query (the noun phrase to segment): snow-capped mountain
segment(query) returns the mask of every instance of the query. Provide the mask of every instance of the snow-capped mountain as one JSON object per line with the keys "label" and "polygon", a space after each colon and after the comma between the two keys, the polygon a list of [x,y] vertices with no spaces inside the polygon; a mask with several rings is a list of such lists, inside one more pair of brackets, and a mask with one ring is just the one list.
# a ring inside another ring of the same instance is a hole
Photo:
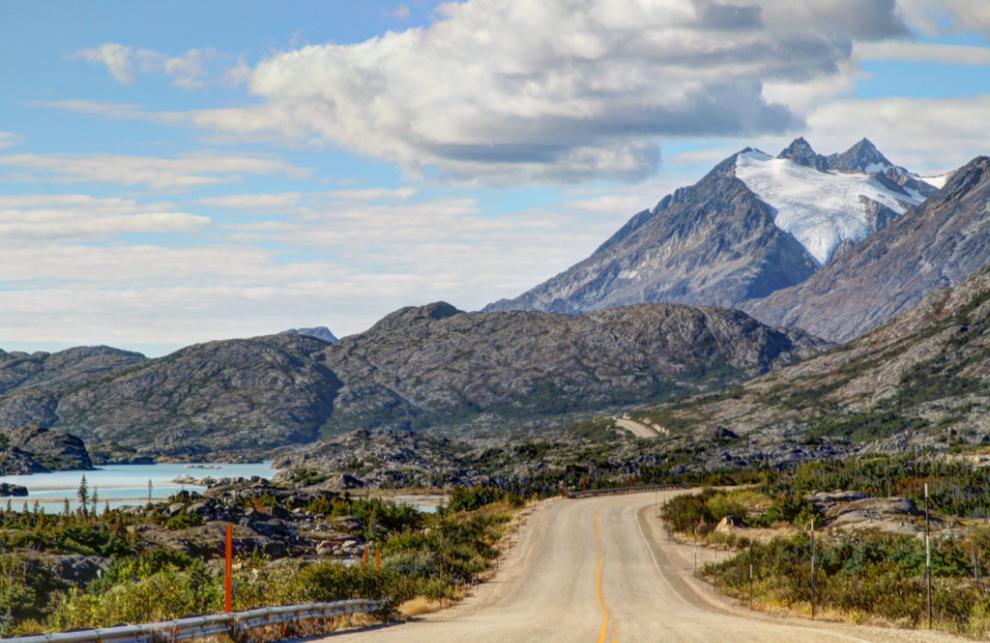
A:
{"label": "snow-capped mountain", "polygon": [[586,259],[513,300],[504,299],[486,306],[484,311],[541,310],[576,314],[615,306],[646,302],[734,307],[747,300],[763,298],[777,290],[800,283],[828,261],[848,250],[854,242],[880,230],[938,189],[890,162],[866,138],[842,154],[824,156],[816,153],[804,139],[797,139],[776,158],[749,147],[725,160],[694,186],[682,188],[664,198],[654,209],[640,212]]}
{"label": "snow-capped mountain", "polygon": [[843,242],[855,242],[883,228],[898,215],[920,203],[937,190],[926,184],[904,169],[893,165],[866,138],[845,153],[825,157],[815,153],[803,138],[795,141],[776,158],[757,150],[737,154],[735,175],[762,200],[776,210],[775,223],[780,229],[793,235],[815,259],[819,266],[826,264]]}

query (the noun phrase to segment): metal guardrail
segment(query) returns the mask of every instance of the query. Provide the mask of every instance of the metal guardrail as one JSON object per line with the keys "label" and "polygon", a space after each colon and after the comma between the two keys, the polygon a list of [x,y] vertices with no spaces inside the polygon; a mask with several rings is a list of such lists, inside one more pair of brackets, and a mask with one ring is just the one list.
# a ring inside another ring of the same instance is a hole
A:
{"label": "metal guardrail", "polygon": [[384,602],[361,599],[327,603],[318,603],[258,609],[242,612],[186,618],[156,623],[85,630],[45,635],[38,635],[0,640],[6,643],[155,643],[187,640],[219,634],[295,621],[301,621],[338,616],[362,612],[374,612],[382,608]]}
{"label": "metal guardrail", "polygon": [[632,493],[644,491],[672,489],[682,489],[687,487],[684,483],[675,483],[671,484],[638,486],[632,487],[621,487],[589,490],[576,492],[566,492],[566,497],[571,498],[578,498],[594,496],[628,493]]}

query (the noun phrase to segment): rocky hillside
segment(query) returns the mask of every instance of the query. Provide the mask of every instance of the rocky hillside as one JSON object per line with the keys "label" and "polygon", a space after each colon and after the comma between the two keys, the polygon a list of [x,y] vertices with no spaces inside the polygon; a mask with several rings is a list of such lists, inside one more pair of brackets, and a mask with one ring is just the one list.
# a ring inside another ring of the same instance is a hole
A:
{"label": "rocky hillside", "polygon": [[525,423],[535,419],[578,411],[592,411],[680,395],[703,388],[717,388],[821,351],[826,344],[804,333],[786,333],[757,324],[750,317],[730,309],[655,304],[621,307],[578,316],[531,312],[493,313],[463,313],[446,303],[403,309],[388,316],[364,334],[345,338],[326,351],[327,365],[343,381],[326,428],[330,432],[394,425],[420,426]]}
{"label": "rocky hillside", "polygon": [[665,197],[653,210],[639,213],[588,258],[514,300],[501,300],[487,306],[484,311],[541,310],[576,314],[616,306],[647,302],[659,302],[732,307],[743,300],[765,296],[776,290],[800,283],[817,269],[814,260],[794,237],[774,225],[774,211],[734,176],[737,154],[719,164],[695,186],[682,188]]}
{"label": "rocky hillside", "polygon": [[906,442],[947,445],[956,440],[990,441],[990,327],[990,267],[979,270],[958,287],[933,291],[911,310],[847,344],[800,363],[779,370],[716,395],[697,397],[632,413],[639,420],[659,423],[675,433],[725,429],[741,435],[773,434],[809,442],[833,439],[877,442],[877,448],[903,449]]}
{"label": "rocky hillside", "polygon": [[41,388],[66,386],[90,380],[95,376],[115,369],[143,362],[146,358],[140,354],[103,346],[97,347],[77,347],[55,353],[37,352],[30,354],[15,351],[10,353],[0,350],[0,394]]}
{"label": "rocky hillside", "polygon": [[57,431],[50,431],[42,426],[31,425],[15,428],[0,429],[0,476],[40,473],[62,470],[92,470],[93,466],[83,441],[72,435]]}
{"label": "rocky hillside", "polygon": [[576,316],[547,313],[463,313],[446,303],[405,309],[389,315],[364,334],[348,337],[332,345],[306,335],[282,335],[208,343],[99,375],[82,384],[14,391],[0,396],[0,426],[18,426],[28,420],[74,433],[88,441],[161,455],[200,455],[218,451],[261,451],[284,445],[309,443],[324,435],[370,427],[504,427],[580,412],[589,412],[722,387],[815,354],[829,345],[799,330],[772,329],[735,310],[667,305],[641,305]]}
{"label": "rocky hillside", "polygon": [[767,324],[799,327],[834,341],[846,341],[887,320],[911,309],[930,291],[960,284],[969,274],[990,262],[990,157],[979,157],[957,171],[937,194],[892,222],[882,230],[856,244],[799,285],[776,292],[762,300],[744,302],[740,307]]}
{"label": "rocky hillside", "polygon": [[315,337],[334,344],[338,339],[328,328],[324,326],[319,327],[292,329],[282,331],[278,334],[305,335]]}
{"label": "rocky hillside", "polygon": [[826,157],[817,153],[800,137],[776,157],[748,148],[726,159],[695,185],[666,196],[653,210],[640,212],[588,258],[517,298],[490,303],[484,311],[539,310],[576,314],[615,306],[644,302],[731,306],[801,283],[835,255],[844,252],[854,242],[875,232],[937,191],[901,167],[894,166],[866,138],[845,152]]}

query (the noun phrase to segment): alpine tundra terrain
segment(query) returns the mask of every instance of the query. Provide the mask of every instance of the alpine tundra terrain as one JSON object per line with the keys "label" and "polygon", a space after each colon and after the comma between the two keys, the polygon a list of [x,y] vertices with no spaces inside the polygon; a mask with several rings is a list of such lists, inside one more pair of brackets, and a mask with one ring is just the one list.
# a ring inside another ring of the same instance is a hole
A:
{"label": "alpine tundra terrain", "polygon": [[[344,338],[333,344],[307,335],[287,334],[195,345],[154,361],[108,349],[74,349],[76,355],[100,355],[100,360],[63,359],[62,354],[10,354],[0,370],[17,369],[0,399],[0,428],[36,424],[75,434],[108,455],[105,461],[133,460],[135,448],[143,455],[254,457],[277,447],[308,443],[349,430],[375,428],[522,429],[559,424],[572,414],[589,415],[737,383],[817,353],[832,345],[797,329],[781,330],[764,326],[740,311],[720,308],[649,304],[573,316],[539,312],[465,313],[443,302],[396,311],[362,334]],[[64,373],[42,367],[51,363],[63,365]],[[108,355],[122,363],[107,365]]]}

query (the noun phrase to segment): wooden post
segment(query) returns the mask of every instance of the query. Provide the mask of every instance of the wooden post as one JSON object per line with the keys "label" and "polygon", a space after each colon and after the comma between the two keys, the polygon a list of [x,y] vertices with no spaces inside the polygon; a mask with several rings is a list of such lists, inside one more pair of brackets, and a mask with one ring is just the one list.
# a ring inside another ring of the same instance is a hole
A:
{"label": "wooden post", "polygon": [[375,552],[375,558],[376,572],[380,578],[381,570],[381,555],[380,548],[376,547]]}
{"label": "wooden post", "polygon": [[363,562],[366,567],[368,566],[369,562],[369,549],[367,545],[364,547],[363,558]]}
{"label": "wooden post", "polygon": [[751,539],[749,550],[749,582],[750,586],[749,601],[749,606],[752,611],[753,607],[753,542]]}
{"label": "wooden post", "polygon": [[233,550],[232,541],[232,525],[227,525],[225,531],[225,613],[233,613],[233,601],[232,582],[233,578],[232,563]]}
{"label": "wooden post", "polygon": [[582,477],[582,492],[586,491],[586,484],[585,479],[586,478]]}
{"label": "wooden post", "polygon": [[932,620],[933,622],[932,607],[931,576],[930,545],[928,486],[926,482],[924,486],[926,527],[925,532],[926,561],[927,606],[929,629],[932,629]]}

